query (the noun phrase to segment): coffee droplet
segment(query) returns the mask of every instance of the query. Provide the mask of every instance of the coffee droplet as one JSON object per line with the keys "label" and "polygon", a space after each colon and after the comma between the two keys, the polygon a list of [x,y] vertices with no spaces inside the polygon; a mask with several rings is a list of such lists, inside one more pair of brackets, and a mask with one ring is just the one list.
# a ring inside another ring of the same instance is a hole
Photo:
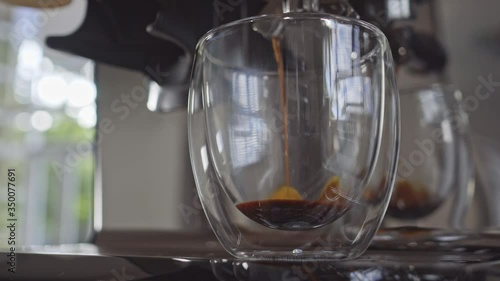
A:
{"label": "coffee droplet", "polygon": [[275,191],[273,195],[269,197],[270,200],[274,199],[293,200],[300,200],[304,199],[302,197],[296,189],[292,187],[284,185],[280,187]]}
{"label": "coffee droplet", "polygon": [[340,177],[336,176],[334,176],[326,183],[324,187],[319,200],[321,200],[334,201],[339,199],[339,197]]}

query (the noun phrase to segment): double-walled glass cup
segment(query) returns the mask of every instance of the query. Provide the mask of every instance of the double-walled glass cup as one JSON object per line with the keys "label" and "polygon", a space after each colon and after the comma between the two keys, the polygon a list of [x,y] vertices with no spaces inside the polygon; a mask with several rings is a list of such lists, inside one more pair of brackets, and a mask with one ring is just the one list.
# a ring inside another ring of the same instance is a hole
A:
{"label": "double-walled glass cup", "polygon": [[468,117],[463,105],[462,94],[458,88],[452,85],[436,84],[429,86],[400,90],[401,126],[400,153],[397,178],[384,225],[389,227],[414,226],[432,228],[463,228],[468,207],[472,201],[474,191],[472,158],[469,139]]}
{"label": "double-walled glass cup", "polygon": [[189,136],[191,161],[201,202],[210,224],[224,248],[235,257],[254,259],[343,259],[357,257],[365,251],[378,228],[388,205],[397,163],[399,130],[397,89],[395,84],[392,58],[386,38],[376,27],[361,21],[324,14],[302,13],[288,13],[283,15],[269,15],[245,19],[212,30],[202,38],[198,44],[189,99]]}

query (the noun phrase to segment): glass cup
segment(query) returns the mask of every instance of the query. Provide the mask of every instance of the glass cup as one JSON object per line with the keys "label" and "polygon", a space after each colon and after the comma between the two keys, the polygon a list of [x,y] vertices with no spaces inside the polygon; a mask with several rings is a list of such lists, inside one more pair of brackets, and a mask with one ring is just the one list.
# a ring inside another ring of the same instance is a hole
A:
{"label": "glass cup", "polygon": [[409,225],[422,227],[449,228],[463,228],[464,220],[474,192],[472,156],[468,136],[469,131],[468,117],[462,105],[462,93],[453,85],[435,84],[429,86],[400,90],[401,122],[401,146],[397,178],[385,221],[384,226],[398,226]]}
{"label": "glass cup", "polygon": [[268,15],[245,19],[214,29],[205,35],[198,44],[189,98],[188,123],[191,161],[200,199],[209,222],[223,247],[235,257],[253,259],[344,259],[357,257],[365,251],[381,223],[388,204],[396,169],[399,133],[398,110],[399,106],[392,58],[387,40],[379,29],[362,21],[325,14],[305,13],[288,13],[283,15]]}

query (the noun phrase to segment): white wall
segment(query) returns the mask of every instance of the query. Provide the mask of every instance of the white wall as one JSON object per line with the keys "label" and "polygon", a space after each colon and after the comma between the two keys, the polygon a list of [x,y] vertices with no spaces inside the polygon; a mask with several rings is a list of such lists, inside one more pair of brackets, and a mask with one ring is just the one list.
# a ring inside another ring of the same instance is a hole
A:
{"label": "white wall", "polygon": [[[500,82],[500,18],[497,13],[500,9],[500,2],[495,0],[441,0],[434,1],[437,9],[437,20],[440,28],[439,34],[449,53],[448,77],[453,83],[457,84],[464,93],[465,99],[480,101],[476,104],[470,103],[467,109],[473,134],[478,134],[500,141],[500,126],[498,122],[500,115],[500,83],[493,87],[488,98],[484,100],[476,98],[476,90],[481,84],[479,76],[488,80],[490,75],[494,82]],[[467,224],[472,226],[485,219],[485,213],[486,209],[496,210],[496,208],[485,208],[485,199],[497,196],[497,200],[489,200],[493,202],[500,200],[497,186],[486,186],[476,179],[476,188],[475,199],[468,218]],[[487,93],[486,86],[480,92]],[[489,174],[490,178],[499,176],[494,174]],[[489,223],[495,223],[494,219]]]}
{"label": "white wall", "polygon": [[[133,108],[121,100],[121,95],[131,95],[134,88],[139,92],[146,92],[143,86],[144,76],[140,73],[104,65],[98,65],[96,80],[98,90],[98,115],[100,121],[107,117],[113,125],[105,125],[114,129],[109,133],[103,133],[103,139],[99,149],[102,168],[103,224],[104,230],[128,229],[143,230],[170,230],[188,227],[182,217],[179,208],[179,202],[184,202],[193,209],[194,184],[188,154],[186,110],[167,114],[160,114],[149,111],[146,106],[147,97],[137,103],[137,107]],[[188,226],[193,227],[198,221],[192,220]]]}
{"label": "white wall", "polygon": [[[494,0],[435,0],[435,4],[438,9],[438,22],[440,26],[440,35],[449,53],[450,62],[448,70],[449,76],[452,82],[458,84],[466,96],[474,94],[476,87],[480,84],[478,76],[487,77],[492,74],[494,81],[500,82],[500,18],[497,14],[500,10],[500,1]],[[470,110],[470,119],[473,130],[479,134],[500,140],[500,127],[497,120],[500,116],[500,86],[487,100],[481,102],[477,110]],[[485,41],[493,40],[496,36],[496,53],[493,47],[486,47]]]}

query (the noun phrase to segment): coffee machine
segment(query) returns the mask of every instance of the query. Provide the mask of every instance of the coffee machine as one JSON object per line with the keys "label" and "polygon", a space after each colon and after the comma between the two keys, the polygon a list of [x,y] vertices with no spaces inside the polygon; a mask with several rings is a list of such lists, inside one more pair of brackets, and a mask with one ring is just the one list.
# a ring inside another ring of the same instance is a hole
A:
{"label": "coffee machine", "polygon": [[[447,62],[446,51],[430,28],[428,32],[414,29],[414,23],[421,15],[432,19],[431,8],[433,1],[411,0],[352,0],[347,2],[343,0],[295,1],[257,0],[253,1],[231,0],[202,1],[196,0],[127,1],[111,0],[105,1],[89,0],[83,24],[70,35],[48,38],[46,44],[52,48],[96,60],[96,75],[98,114],[96,133],[96,163],[94,193],[94,234],[92,239],[99,245],[145,240],[169,243],[164,233],[184,233],[198,237],[213,237],[197,196],[188,153],[186,110],[191,67],[197,41],[203,34],[212,28],[241,18],[269,13],[282,13],[286,4],[341,15],[360,18],[379,27],[388,37],[394,58],[403,77],[416,74],[431,80],[438,80]],[[319,3],[320,7],[314,7],[314,3]],[[116,237],[124,237],[125,242]]]}

